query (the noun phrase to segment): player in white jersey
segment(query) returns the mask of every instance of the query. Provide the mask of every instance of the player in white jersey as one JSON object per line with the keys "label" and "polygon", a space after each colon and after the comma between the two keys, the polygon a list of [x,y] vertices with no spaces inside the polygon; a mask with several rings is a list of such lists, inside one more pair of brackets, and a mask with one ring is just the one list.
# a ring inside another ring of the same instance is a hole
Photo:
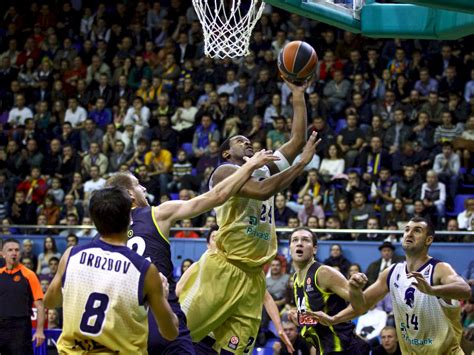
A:
{"label": "player in white jersey", "polygon": [[125,189],[118,187],[113,187],[96,191],[90,200],[90,214],[101,237],[87,244],[73,247],[67,250],[61,259],[58,271],[44,298],[45,306],[49,308],[63,307],[64,324],[63,331],[58,341],[58,349],[60,354],[118,353],[123,354],[147,354],[147,339],[148,331],[147,304],[151,308],[163,337],[172,341],[178,334],[178,320],[167,301],[168,285],[165,277],[159,274],[155,266],[126,246],[132,202],[131,197]]}
{"label": "player in white jersey", "polygon": [[403,237],[402,246],[406,254],[406,262],[398,263],[382,272],[377,281],[364,292],[362,290],[367,282],[367,277],[361,273],[354,274],[350,280],[350,293],[351,305],[332,318],[321,312],[313,315],[316,319],[324,324],[332,325],[353,318],[358,314],[362,314],[390,293],[395,317],[396,328],[402,354],[425,354],[429,355],[454,354],[463,354],[460,344],[462,332],[460,320],[460,314],[459,299],[469,299],[471,295],[471,290],[467,283],[459,276],[449,264],[435,259],[428,255],[429,248],[434,240],[435,232],[431,223],[425,219],[416,216],[406,225]]}

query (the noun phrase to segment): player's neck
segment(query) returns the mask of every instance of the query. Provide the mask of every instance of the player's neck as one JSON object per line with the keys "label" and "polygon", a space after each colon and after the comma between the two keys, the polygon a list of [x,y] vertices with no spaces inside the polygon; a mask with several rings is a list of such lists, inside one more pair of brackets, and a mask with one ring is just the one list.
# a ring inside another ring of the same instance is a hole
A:
{"label": "player's neck", "polygon": [[406,257],[407,269],[409,272],[418,270],[421,266],[422,266],[431,258],[428,254],[424,253],[423,254],[411,255],[407,254]]}
{"label": "player's neck", "polygon": [[232,158],[232,157],[228,159],[228,162],[233,164],[241,166],[244,165],[245,162],[242,157],[241,159],[238,158]]}
{"label": "player's neck", "polygon": [[297,276],[299,280],[303,280],[306,276],[306,274],[308,270],[315,261],[313,258],[306,263],[305,264],[301,263],[294,263]]}
{"label": "player's neck", "polygon": [[125,246],[127,242],[127,234],[126,232],[124,233],[113,234],[103,235],[99,238],[108,244],[119,246]]}

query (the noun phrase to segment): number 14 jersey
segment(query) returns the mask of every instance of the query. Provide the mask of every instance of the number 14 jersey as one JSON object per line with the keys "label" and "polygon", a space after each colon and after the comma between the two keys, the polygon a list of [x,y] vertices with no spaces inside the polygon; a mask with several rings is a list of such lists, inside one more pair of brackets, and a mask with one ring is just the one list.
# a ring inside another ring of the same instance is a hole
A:
{"label": "number 14 jersey", "polygon": [[[392,301],[399,343],[403,354],[425,354],[429,355],[454,354],[464,354],[459,346],[462,332],[460,317],[460,309],[459,302],[453,299],[450,305],[440,298],[422,293],[413,285],[414,279],[408,279],[406,262],[396,264],[390,271],[387,281]],[[434,269],[439,260],[432,258],[418,269],[428,283],[433,286]]]}
{"label": "number 14 jersey", "polygon": [[147,312],[145,307],[143,290],[145,275],[151,263],[130,249],[126,246],[117,246],[106,243],[98,238],[90,243],[72,248],[62,280],[64,328],[58,343],[59,354],[113,353],[128,354],[146,354],[148,329]]}

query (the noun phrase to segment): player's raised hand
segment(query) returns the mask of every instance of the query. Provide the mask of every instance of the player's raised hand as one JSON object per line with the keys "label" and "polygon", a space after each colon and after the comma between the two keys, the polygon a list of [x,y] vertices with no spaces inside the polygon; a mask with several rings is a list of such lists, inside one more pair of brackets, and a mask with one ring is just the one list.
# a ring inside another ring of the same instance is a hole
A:
{"label": "player's raised hand", "polygon": [[409,278],[413,278],[414,280],[411,284],[416,287],[420,292],[430,295],[432,295],[433,288],[432,287],[426,280],[420,272],[418,272],[412,271],[414,272],[410,272],[407,276]]}
{"label": "player's raised hand", "polygon": [[349,280],[349,284],[351,288],[358,289],[362,290],[364,288],[368,281],[368,279],[366,275],[362,273],[354,273]]}
{"label": "player's raised hand", "polygon": [[169,285],[168,280],[160,271],[159,273],[161,280],[163,288],[163,292],[164,294],[166,299],[168,299],[169,293]]}
{"label": "player's raised hand", "polygon": [[313,132],[310,137],[302,151],[301,156],[301,163],[302,161],[305,165],[307,164],[312,160],[315,153],[315,150],[317,146],[321,141],[321,139],[317,139],[317,132]]}
{"label": "player's raised hand", "polygon": [[282,78],[285,82],[292,92],[293,94],[298,93],[300,93],[304,95],[305,91],[309,85],[311,81],[311,77],[309,80],[306,80],[302,83],[298,85],[290,81],[284,76],[282,76]]}
{"label": "player's raised hand", "polygon": [[298,313],[296,308],[291,308],[287,313],[288,319],[293,323],[298,326]]}
{"label": "player's raised hand", "polygon": [[269,150],[262,149],[251,157],[250,158],[245,156],[243,158],[246,162],[246,164],[250,164],[257,169],[271,162],[277,161],[281,159],[273,154],[273,151]]}

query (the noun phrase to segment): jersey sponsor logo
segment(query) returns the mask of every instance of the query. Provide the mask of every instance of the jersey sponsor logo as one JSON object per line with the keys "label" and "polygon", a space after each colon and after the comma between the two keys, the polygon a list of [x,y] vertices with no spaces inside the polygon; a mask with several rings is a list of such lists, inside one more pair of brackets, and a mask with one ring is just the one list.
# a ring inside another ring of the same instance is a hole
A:
{"label": "jersey sponsor logo", "polygon": [[433,345],[433,339],[429,338],[425,339],[411,338],[406,334],[402,334],[402,336],[403,340],[411,345],[420,346]]}
{"label": "jersey sponsor logo", "polygon": [[91,253],[87,253],[85,250],[81,254],[79,262],[81,264],[98,269],[109,271],[113,271],[119,273],[127,274],[128,271],[131,265],[131,261],[126,261],[118,260],[110,258],[98,256]]}
{"label": "jersey sponsor logo", "polygon": [[21,276],[20,275],[16,275],[13,277],[13,281],[16,282],[20,282],[21,278]]}
{"label": "jersey sponsor logo", "polygon": [[314,325],[318,324],[318,321],[313,318],[309,315],[305,313],[301,312],[298,312],[298,321],[299,325]]}
{"label": "jersey sponsor logo", "polygon": [[410,287],[405,291],[405,295],[404,300],[406,304],[407,305],[411,308],[413,308],[415,299],[415,289],[414,287]]}
{"label": "jersey sponsor logo", "polygon": [[240,341],[238,337],[236,336],[232,336],[229,341],[228,346],[230,349],[235,350],[236,350],[238,345]]}

